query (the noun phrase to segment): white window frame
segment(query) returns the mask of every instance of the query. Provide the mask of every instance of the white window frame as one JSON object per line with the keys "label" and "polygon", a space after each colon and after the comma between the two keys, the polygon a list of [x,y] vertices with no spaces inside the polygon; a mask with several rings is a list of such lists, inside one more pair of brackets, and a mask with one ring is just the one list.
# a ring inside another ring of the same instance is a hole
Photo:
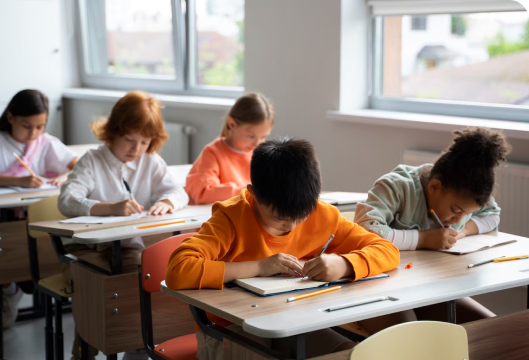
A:
{"label": "white window frame", "polygon": [[[195,0],[171,0],[172,18],[173,52],[176,77],[152,75],[146,76],[122,75],[108,75],[91,73],[87,70],[98,63],[105,67],[107,62],[106,47],[106,33],[96,33],[96,29],[89,29],[87,6],[95,6],[99,4],[99,8],[103,10],[99,18],[104,22],[104,0],[78,0],[78,31],[81,50],[80,64],[82,68],[81,73],[82,84],[86,87],[119,90],[131,90],[140,89],[151,92],[182,95],[221,97],[240,97],[244,92],[244,87],[203,86],[196,83],[197,68],[196,63],[196,26],[195,15]],[[92,52],[89,41],[95,41],[98,51]],[[99,30],[106,30],[105,26],[99,26]]]}
{"label": "white window frame", "polygon": [[373,64],[369,71],[369,108],[379,110],[452,116],[529,122],[529,106],[498,104],[444,100],[427,100],[412,98],[389,98],[383,96],[383,61],[384,57],[383,36],[384,30],[383,16],[398,15],[474,13],[479,12],[524,11],[523,5],[511,0],[467,0],[463,2],[456,0],[446,0],[442,2],[433,0],[367,0],[370,10],[371,17],[369,33],[370,34],[368,55]]}

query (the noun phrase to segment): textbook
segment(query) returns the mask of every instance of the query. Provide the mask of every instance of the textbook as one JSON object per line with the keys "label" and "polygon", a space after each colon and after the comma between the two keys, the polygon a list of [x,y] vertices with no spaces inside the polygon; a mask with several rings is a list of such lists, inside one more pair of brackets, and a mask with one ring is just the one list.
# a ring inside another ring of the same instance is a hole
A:
{"label": "textbook", "polygon": [[320,194],[319,199],[333,205],[351,204],[356,203],[367,200],[368,194],[366,193],[342,192],[330,192],[328,193],[324,193]]}
{"label": "textbook", "polygon": [[516,242],[518,240],[511,239],[507,239],[495,236],[487,235],[472,235],[458,240],[452,248],[440,251],[459,255],[463,255],[496,247]]}
{"label": "textbook", "polygon": [[[351,282],[346,279],[342,279],[332,282],[323,282],[311,280],[305,277],[301,278],[296,278],[279,275],[278,276],[266,277],[259,277],[239,279],[235,280],[235,284],[242,288],[260,296],[268,296],[317,288],[324,287],[340,283]],[[359,281],[365,281],[389,277],[389,274],[382,273],[377,275],[356,280]]]}

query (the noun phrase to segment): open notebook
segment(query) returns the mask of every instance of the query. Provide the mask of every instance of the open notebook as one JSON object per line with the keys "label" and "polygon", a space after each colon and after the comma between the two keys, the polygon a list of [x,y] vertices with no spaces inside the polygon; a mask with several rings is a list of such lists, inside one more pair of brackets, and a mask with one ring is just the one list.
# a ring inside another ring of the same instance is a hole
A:
{"label": "open notebook", "polygon": [[490,248],[504,245],[516,242],[516,240],[512,239],[499,238],[499,237],[487,235],[475,235],[466,237],[457,241],[455,245],[450,249],[445,250],[441,250],[441,251],[454,254],[461,255],[467,254],[483,250]]}
{"label": "open notebook", "polygon": [[[348,279],[342,279],[332,282],[323,282],[315,281],[305,278],[296,278],[281,276],[274,276],[272,277],[259,277],[240,279],[235,280],[235,284],[246,290],[254,293],[260,296],[268,296],[286,293],[295,291],[299,291],[332,285],[339,283],[350,282]],[[359,281],[364,281],[390,277],[386,274],[382,273],[377,275],[356,280]]]}
{"label": "open notebook", "polygon": [[[59,187],[46,183],[43,184],[43,185],[37,188],[25,188],[12,186],[8,187],[1,187],[0,190],[0,195],[10,194],[17,193],[24,193],[41,191],[46,190],[50,190],[59,189]],[[43,178],[44,181],[47,181],[47,179]]]}
{"label": "open notebook", "polygon": [[128,216],[82,216],[68,219],[59,221],[60,223],[81,224],[105,224],[125,221],[139,219],[147,216],[147,212],[143,211],[142,213],[135,214]]}

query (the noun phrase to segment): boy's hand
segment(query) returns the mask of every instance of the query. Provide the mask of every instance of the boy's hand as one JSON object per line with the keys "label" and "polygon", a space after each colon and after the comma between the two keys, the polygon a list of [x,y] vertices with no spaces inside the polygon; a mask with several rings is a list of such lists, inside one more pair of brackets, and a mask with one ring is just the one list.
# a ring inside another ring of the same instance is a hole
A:
{"label": "boy's hand", "polygon": [[129,199],[130,200],[126,200],[112,204],[112,214],[116,216],[129,216],[133,214],[140,213],[143,211],[143,206],[139,205],[135,200]]}
{"label": "boy's hand", "polygon": [[275,275],[279,273],[287,274],[295,277],[299,277],[303,270],[301,265],[297,258],[288,254],[280,253],[258,261],[259,272],[259,276],[263,277]]}
{"label": "boy's hand", "polygon": [[161,200],[152,205],[147,214],[148,215],[163,215],[167,213],[171,213],[172,214],[174,210],[173,205],[168,203],[170,202],[167,200]]}
{"label": "boy's hand", "polygon": [[28,176],[26,177],[20,177],[19,180],[19,186],[25,188],[37,188],[43,185],[44,183],[43,179],[39,177],[35,176]]}
{"label": "boy's hand", "polygon": [[354,270],[351,264],[346,259],[341,256],[333,254],[324,254],[308,261],[303,268],[303,274],[313,280],[318,281],[335,281],[346,276],[351,276],[354,274]]}
{"label": "boy's hand", "polygon": [[432,229],[419,232],[419,239],[417,249],[426,249],[437,250],[450,249],[457,241],[458,232],[454,230],[449,228],[441,228],[439,229]]}

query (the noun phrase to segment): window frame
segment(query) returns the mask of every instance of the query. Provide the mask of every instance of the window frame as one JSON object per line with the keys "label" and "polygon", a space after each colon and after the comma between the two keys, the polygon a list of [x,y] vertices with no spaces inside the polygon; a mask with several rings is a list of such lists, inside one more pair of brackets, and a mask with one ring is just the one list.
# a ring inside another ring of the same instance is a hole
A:
{"label": "window frame", "polygon": [[[96,41],[98,48],[99,60],[93,58],[93,56],[89,42],[92,37],[101,38],[106,38],[106,34],[97,34],[95,30],[89,29],[87,4],[99,2],[99,6],[104,5],[105,0],[78,0],[77,19],[80,49],[81,82],[84,87],[127,91],[140,89],[151,92],[168,94],[235,98],[241,96],[245,91],[244,87],[202,86],[196,83],[197,66],[196,61],[196,27],[195,15],[195,0],[171,0],[172,24],[173,52],[175,68],[175,77],[151,75],[147,76],[94,74],[89,72],[89,68],[97,61],[104,65],[108,60],[106,56],[106,41]],[[104,22],[104,10],[100,15]]]}
{"label": "window frame", "polygon": [[[472,102],[468,101],[441,100],[408,98],[391,98],[383,96],[384,66],[383,68],[384,52],[384,17],[389,15],[375,15],[370,10],[370,17],[368,33],[370,34],[370,38],[368,42],[368,52],[369,56],[373,61],[373,65],[369,71],[368,94],[369,109],[403,112],[475,118],[510,121],[529,122],[529,106]],[[505,10],[508,11],[517,11],[515,10]]]}

